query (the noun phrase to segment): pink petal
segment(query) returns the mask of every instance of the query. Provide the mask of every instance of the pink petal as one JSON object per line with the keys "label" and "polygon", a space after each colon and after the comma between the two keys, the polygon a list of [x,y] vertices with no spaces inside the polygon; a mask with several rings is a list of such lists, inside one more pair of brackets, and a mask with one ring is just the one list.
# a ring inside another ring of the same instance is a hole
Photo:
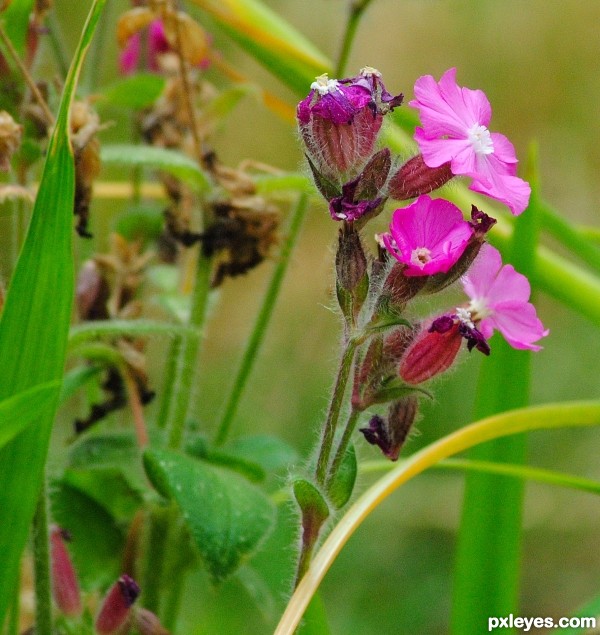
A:
{"label": "pink petal", "polygon": [[488,196],[506,204],[514,215],[519,215],[528,207],[531,189],[527,182],[515,176],[502,176],[491,170],[489,170],[484,181],[480,175],[468,174],[474,178],[468,189]]}
{"label": "pink petal", "polygon": [[[415,130],[415,139],[423,156],[424,161],[427,166],[434,168],[455,160],[455,157],[461,157],[458,159],[459,165],[465,162],[470,166],[468,155],[474,155],[472,147],[467,139],[442,139],[432,138],[427,135],[421,127]],[[459,174],[464,173],[461,171],[456,171],[452,165],[452,173]]]}
{"label": "pink petal", "polygon": [[501,268],[487,293],[488,305],[491,308],[495,308],[507,302],[516,302],[527,303],[530,297],[531,291],[530,283],[526,277],[516,271],[512,265],[508,264]]}
{"label": "pink petal", "polygon": [[533,305],[529,303],[516,302],[511,305],[507,303],[501,307],[491,316],[482,321],[481,326],[488,321],[499,330],[508,343],[515,349],[539,351],[542,347],[532,343],[549,334],[549,330],[544,329],[541,321],[537,318],[536,311]]}
{"label": "pink petal", "polygon": [[502,260],[499,251],[487,243],[482,246],[478,255],[468,272],[462,279],[463,288],[467,296],[472,300],[487,297],[488,291],[493,285],[497,275],[502,266]]}
{"label": "pink petal", "polygon": [[129,75],[135,73],[139,61],[141,44],[141,37],[139,33],[134,33],[129,39],[126,45],[119,56],[119,67],[121,75]]}

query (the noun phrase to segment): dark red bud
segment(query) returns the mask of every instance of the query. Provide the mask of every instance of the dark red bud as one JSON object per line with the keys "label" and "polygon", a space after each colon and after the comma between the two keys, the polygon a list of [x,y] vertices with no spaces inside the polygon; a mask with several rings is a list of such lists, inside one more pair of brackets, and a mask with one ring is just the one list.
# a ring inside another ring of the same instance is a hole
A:
{"label": "dark red bud", "polygon": [[399,365],[399,374],[403,381],[409,384],[416,385],[426,381],[444,372],[453,364],[461,345],[462,339],[458,325],[442,333],[438,332],[430,332],[427,327],[421,330],[406,352]]}
{"label": "dark red bud", "polygon": [[96,621],[95,627],[98,635],[116,635],[119,631],[127,622],[130,617],[131,608],[140,593],[140,589],[136,582],[127,575],[122,575],[116,583],[111,588],[106,595]]}
{"label": "dark red bud", "polygon": [[449,162],[435,168],[431,168],[425,164],[422,155],[417,155],[408,161],[397,170],[390,179],[389,186],[389,193],[390,197],[396,200],[405,200],[417,197],[423,194],[426,194],[442,186],[450,180],[454,176],[451,171]]}
{"label": "dark red bud", "polygon": [[53,597],[59,610],[65,615],[72,617],[78,616],[82,610],[81,598],[77,576],[65,544],[69,539],[68,533],[54,525],[50,530],[51,572]]}

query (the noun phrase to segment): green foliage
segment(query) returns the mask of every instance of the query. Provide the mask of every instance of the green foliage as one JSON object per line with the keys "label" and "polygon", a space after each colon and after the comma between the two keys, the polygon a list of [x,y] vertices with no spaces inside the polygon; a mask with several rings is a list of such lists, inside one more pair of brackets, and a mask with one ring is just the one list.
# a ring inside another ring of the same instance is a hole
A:
{"label": "green foliage", "polygon": [[118,165],[134,167],[143,167],[161,170],[177,178],[196,191],[200,192],[209,189],[209,182],[208,178],[195,161],[186,155],[178,151],[159,147],[118,144],[116,145],[104,145],[101,150],[101,159],[103,164],[110,165]]}
{"label": "green foliage", "polygon": [[166,82],[165,78],[157,74],[143,73],[139,73],[132,76],[117,80],[109,86],[104,87],[101,93],[101,99],[100,104],[125,108],[136,110],[151,106],[164,90]]}
{"label": "green foliage", "polygon": [[50,406],[55,402],[59,387],[59,382],[51,382],[46,384],[39,385],[0,401],[0,449],[33,422]]}
{"label": "green foliage", "polygon": [[[0,323],[0,359],[4,360],[3,380],[0,386],[0,398],[5,398],[41,383],[60,380],[63,372],[73,292],[73,268],[71,248],[74,184],[73,157],[68,137],[68,114],[80,69],[104,3],[100,0],[93,5],[65,85],[59,112],[49,146],[39,189],[26,239],[10,284]],[[0,582],[0,624],[4,623],[7,608],[17,579],[19,559],[25,543],[42,481],[49,436],[57,403],[55,398],[41,413],[37,422],[0,450],[0,507],[11,522],[0,524],[0,551],[3,555],[3,573]]]}
{"label": "green foliage", "polygon": [[354,446],[350,445],[347,449],[338,471],[328,490],[330,500],[337,509],[341,509],[349,500],[353,492],[357,473],[357,461]]}
{"label": "green foliage", "polygon": [[273,527],[274,521],[274,509],[268,498],[257,488],[234,472],[223,470],[173,451],[155,449],[144,452],[144,463],[149,479],[160,493],[177,504],[207,568],[213,579],[217,582],[232,574],[261,544]]}

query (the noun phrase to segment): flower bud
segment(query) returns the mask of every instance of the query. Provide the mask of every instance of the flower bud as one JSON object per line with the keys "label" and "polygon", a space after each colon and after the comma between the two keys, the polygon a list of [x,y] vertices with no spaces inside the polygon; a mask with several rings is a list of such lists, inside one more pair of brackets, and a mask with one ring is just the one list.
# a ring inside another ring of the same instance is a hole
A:
{"label": "flower bud", "polygon": [[51,573],[53,597],[59,609],[64,615],[72,617],[78,616],[81,612],[82,608],[79,586],[76,573],[71,561],[65,542],[69,540],[69,534],[64,530],[54,525],[50,530]]}
{"label": "flower bud", "polygon": [[329,79],[327,74],[317,77],[308,96],[298,104],[297,113],[300,134],[303,140],[310,160],[318,172],[333,182],[341,184],[355,177],[373,153],[384,115],[402,102],[402,96],[393,97],[385,90],[379,71],[365,67],[357,77],[341,80]]}
{"label": "flower bud", "polygon": [[96,621],[95,628],[98,635],[116,635],[129,619],[132,607],[140,592],[140,588],[132,578],[127,575],[122,575],[116,583],[111,588],[106,595]]}
{"label": "flower bud", "polygon": [[10,168],[10,161],[12,156],[19,146],[21,141],[22,130],[22,126],[17,124],[9,113],[5,111],[0,111],[0,171],[7,172]]}
{"label": "flower bud", "polygon": [[428,325],[422,326],[421,330],[409,347],[400,362],[398,372],[403,381],[412,385],[416,385],[426,381],[446,371],[453,363],[461,346],[462,338],[458,325],[453,322],[445,332],[431,331]]}
{"label": "flower bud", "polygon": [[418,411],[418,400],[415,396],[411,395],[394,402],[390,405],[386,419],[378,415],[373,416],[369,422],[369,427],[359,429],[370,444],[379,446],[385,456],[393,461],[397,461],[401,449],[414,422]]}
{"label": "flower bud", "polygon": [[434,168],[427,166],[424,161],[422,155],[419,154],[409,160],[398,169],[392,176],[389,183],[389,193],[390,197],[396,200],[405,200],[426,194],[442,186],[453,178],[449,163],[442,164],[441,166]]}

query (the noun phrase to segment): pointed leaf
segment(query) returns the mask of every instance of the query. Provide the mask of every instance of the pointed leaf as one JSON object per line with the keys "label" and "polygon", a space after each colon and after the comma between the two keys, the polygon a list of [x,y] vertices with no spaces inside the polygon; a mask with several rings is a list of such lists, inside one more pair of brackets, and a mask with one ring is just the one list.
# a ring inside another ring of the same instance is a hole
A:
{"label": "pointed leaf", "polygon": [[[72,249],[74,182],[73,156],[69,140],[69,109],[83,60],[106,0],[96,0],[93,4],[66,81],[56,122],[49,145],[40,184],[27,235],[10,284],[0,322],[0,357],[3,365],[0,386],[0,399],[13,395],[38,384],[62,379],[72,303],[74,280]],[[51,428],[59,395],[42,411],[37,421],[0,450],[0,509],[9,522],[0,523],[0,552],[2,556],[2,574],[0,578],[0,624],[4,623],[7,607],[14,593],[21,553],[25,544],[40,490]]]}
{"label": "pointed leaf", "polygon": [[275,518],[275,509],[263,492],[235,473],[224,470],[169,450],[147,450],[144,455],[144,463],[149,479],[160,493],[176,502],[213,579],[219,581],[234,572],[259,546],[273,527]]}

